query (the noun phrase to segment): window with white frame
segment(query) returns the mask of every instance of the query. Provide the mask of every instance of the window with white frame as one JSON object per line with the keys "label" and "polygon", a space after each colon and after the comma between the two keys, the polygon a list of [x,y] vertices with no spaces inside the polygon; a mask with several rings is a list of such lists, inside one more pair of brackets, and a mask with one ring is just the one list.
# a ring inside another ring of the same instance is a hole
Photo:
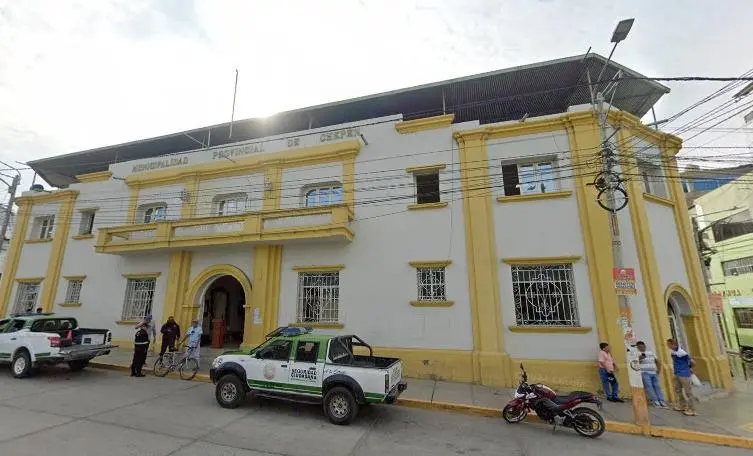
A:
{"label": "window with white frame", "polygon": [[49,216],[45,216],[37,217],[34,222],[36,238],[40,239],[50,239],[54,236],[55,222],[55,216],[51,215]]}
{"label": "window with white frame", "polygon": [[418,301],[446,301],[446,288],[445,279],[446,281],[445,267],[416,267],[417,275]]}
{"label": "window with white frame", "polygon": [[549,193],[555,191],[557,187],[554,175],[554,165],[552,160],[541,160],[541,161],[522,163],[503,163],[501,167],[502,171],[503,189],[505,196],[510,196],[543,193]]}
{"label": "window with white frame", "polygon": [[162,220],[166,219],[166,214],[167,206],[163,204],[155,205],[143,208],[143,223],[153,223]]}
{"label": "window with white frame", "polygon": [[651,161],[642,159],[637,159],[637,166],[643,186],[644,192],[665,198],[668,196],[667,189],[662,169],[660,165],[656,164]]}
{"label": "window with white frame", "polygon": [[122,320],[139,320],[151,313],[156,285],[156,278],[133,278],[127,280],[126,291],[122,316]]}
{"label": "window with white frame", "polygon": [[341,185],[337,184],[319,186],[305,189],[304,194],[306,207],[311,207],[324,206],[334,204],[339,204],[343,202],[343,189]]}
{"label": "window with white frame", "polygon": [[746,257],[733,260],[724,261],[721,263],[723,271],[723,276],[735,276],[753,273],[753,256],[748,256],[750,257]]}
{"label": "window with white frame", "polygon": [[247,194],[234,194],[232,195],[223,195],[216,198],[217,215],[221,216],[241,214],[247,211]]}
{"label": "window with white frame", "polygon": [[88,235],[93,233],[93,228],[96,210],[82,210],[81,213],[81,220],[79,228],[79,235]]}
{"label": "window with white frame", "polygon": [[547,264],[545,265],[512,265],[512,275],[513,293],[515,308],[516,324],[520,326],[580,326],[575,289],[573,278],[573,269],[572,264]]}
{"label": "window with white frame", "polygon": [[82,286],[83,284],[83,279],[75,278],[77,279],[68,279],[67,282],[68,282],[66,292],[65,303],[74,304],[80,304]]}
{"label": "window with white frame", "polygon": [[14,313],[29,313],[35,311],[36,308],[40,290],[41,282],[37,281],[31,282],[18,282],[16,297],[14,305]]}
{"label": "window with white frame", "polygon": [[298,295],[297,322],[335,323],[339,323],[339,272],[298,272]]}

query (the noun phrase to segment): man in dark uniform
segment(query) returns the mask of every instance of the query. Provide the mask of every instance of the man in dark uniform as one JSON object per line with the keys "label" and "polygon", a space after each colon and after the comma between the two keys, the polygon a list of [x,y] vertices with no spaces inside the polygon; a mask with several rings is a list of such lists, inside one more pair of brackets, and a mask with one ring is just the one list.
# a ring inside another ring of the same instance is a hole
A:
{"label": "man in dark uniform", "polygon": [[165,324],[161,326],[162,341],[160,353],[161,358],[168,349],[173,353],[175,350],[175,342],[179,340],[180,336],[180,328],[171,315]]}
{"label": "man in dark uniform", "polygon": [[134,346],[134,353],[131,368],[131,377],[143,377],[145,376],[142,371],[144,364],[146,363],[147,353],[149,346],[149,336],[145,328],[141,325],[138,329],[135,335]]}

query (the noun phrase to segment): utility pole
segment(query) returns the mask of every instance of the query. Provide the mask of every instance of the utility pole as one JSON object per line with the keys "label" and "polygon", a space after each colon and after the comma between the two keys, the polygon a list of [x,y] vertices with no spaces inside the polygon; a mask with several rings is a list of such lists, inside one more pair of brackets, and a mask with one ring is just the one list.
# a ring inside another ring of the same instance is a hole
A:
{"label": "utility pole", "polygon": [[[627,198],[618,205],[617,200],[618,193],[626,197],[626,193],[621,187],[622,181],[619,176],[614,170],[618,160],[609,142],[607,109],[603,92],[597,92],[596,97],[596,108],[599,118],[599,123],[604,180],[601,185],[602,189],[602,194],[606,193],[608,201],[605,206],[609,208],[609,212],[614,270],[620,272],[626,270],[623,262],[622,247],[617,212],[624,208],[627,202]],[[637,368],[639,364],[637,350],[635,345],[636,341],[632,325],[632,315],[627,294],[618,294],[619,307],[624,344],[627,356],[627,367],[629,383],[631,388],[632,404],[635,424],[647,427],[650,423],[647,402],[640,372]]]}
{"label": "utility pole", "polygon": [[4,216],[0,230],[0,253],[5,249],[5,240],[7,232],[13,212],[13,207],[17,190],[20,183],[20,174],[16,174],[13,178],[12,182],[9,186],[8,192],[9,194],[9,200],[5,210]]}

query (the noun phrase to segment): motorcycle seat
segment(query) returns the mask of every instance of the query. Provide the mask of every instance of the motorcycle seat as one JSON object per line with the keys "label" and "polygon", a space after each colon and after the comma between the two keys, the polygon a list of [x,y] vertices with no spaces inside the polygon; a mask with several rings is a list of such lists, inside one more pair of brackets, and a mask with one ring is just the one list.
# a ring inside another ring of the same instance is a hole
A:
{"label": "motorcycle seat", "polygon": [[556,395],[552,401],[559,405],[564,404],[574,399],[581,398],[588,398],[592,396],[591,393],[580,391],[575,391],[565,395]]}

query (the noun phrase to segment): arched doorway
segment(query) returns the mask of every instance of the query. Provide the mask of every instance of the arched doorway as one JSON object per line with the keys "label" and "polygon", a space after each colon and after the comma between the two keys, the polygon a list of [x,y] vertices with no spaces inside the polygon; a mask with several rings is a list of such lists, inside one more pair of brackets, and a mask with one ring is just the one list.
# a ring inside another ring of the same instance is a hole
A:
{"label": "arched doorway", "polygon": [[201,301],[200,323],[203,331],[202,345],[211,345],[215,339],[218,323],[223,329],[222,348],[238,348],[243,341],[243,337],[245,322],[245,309],[246,299],[242,284],[237,279],[230,275],[222,275],[207,283]]}
{"label": "arched doorway", "polygon": [[203,332],[202,345],[211,345],[217,324],[224,329],[225,337],[221,339],[222,348],[230,348],[239,346],[243,341],[245,331],[251,330],[246,310],[246,304],[251,297],[251,284],[245,273],[240,269],[231,265],[221,264],[208,267],[199,273],[193,280],[188,289],[187,299],[192,302],[190,315],[184,315],[186,327],[190,326],[191,319],[197,319],[202,327]]}
{"label": "arched doorway", "polygon": [[673,291],[669,296],[667,303],[667,311],[670,325],[670,329],[673,339],[677,340],[682,347],[688,348],[688,340],[684,323],[683,322],[683,317],[692,315],[692,310],[685,297],[676,291]]}

